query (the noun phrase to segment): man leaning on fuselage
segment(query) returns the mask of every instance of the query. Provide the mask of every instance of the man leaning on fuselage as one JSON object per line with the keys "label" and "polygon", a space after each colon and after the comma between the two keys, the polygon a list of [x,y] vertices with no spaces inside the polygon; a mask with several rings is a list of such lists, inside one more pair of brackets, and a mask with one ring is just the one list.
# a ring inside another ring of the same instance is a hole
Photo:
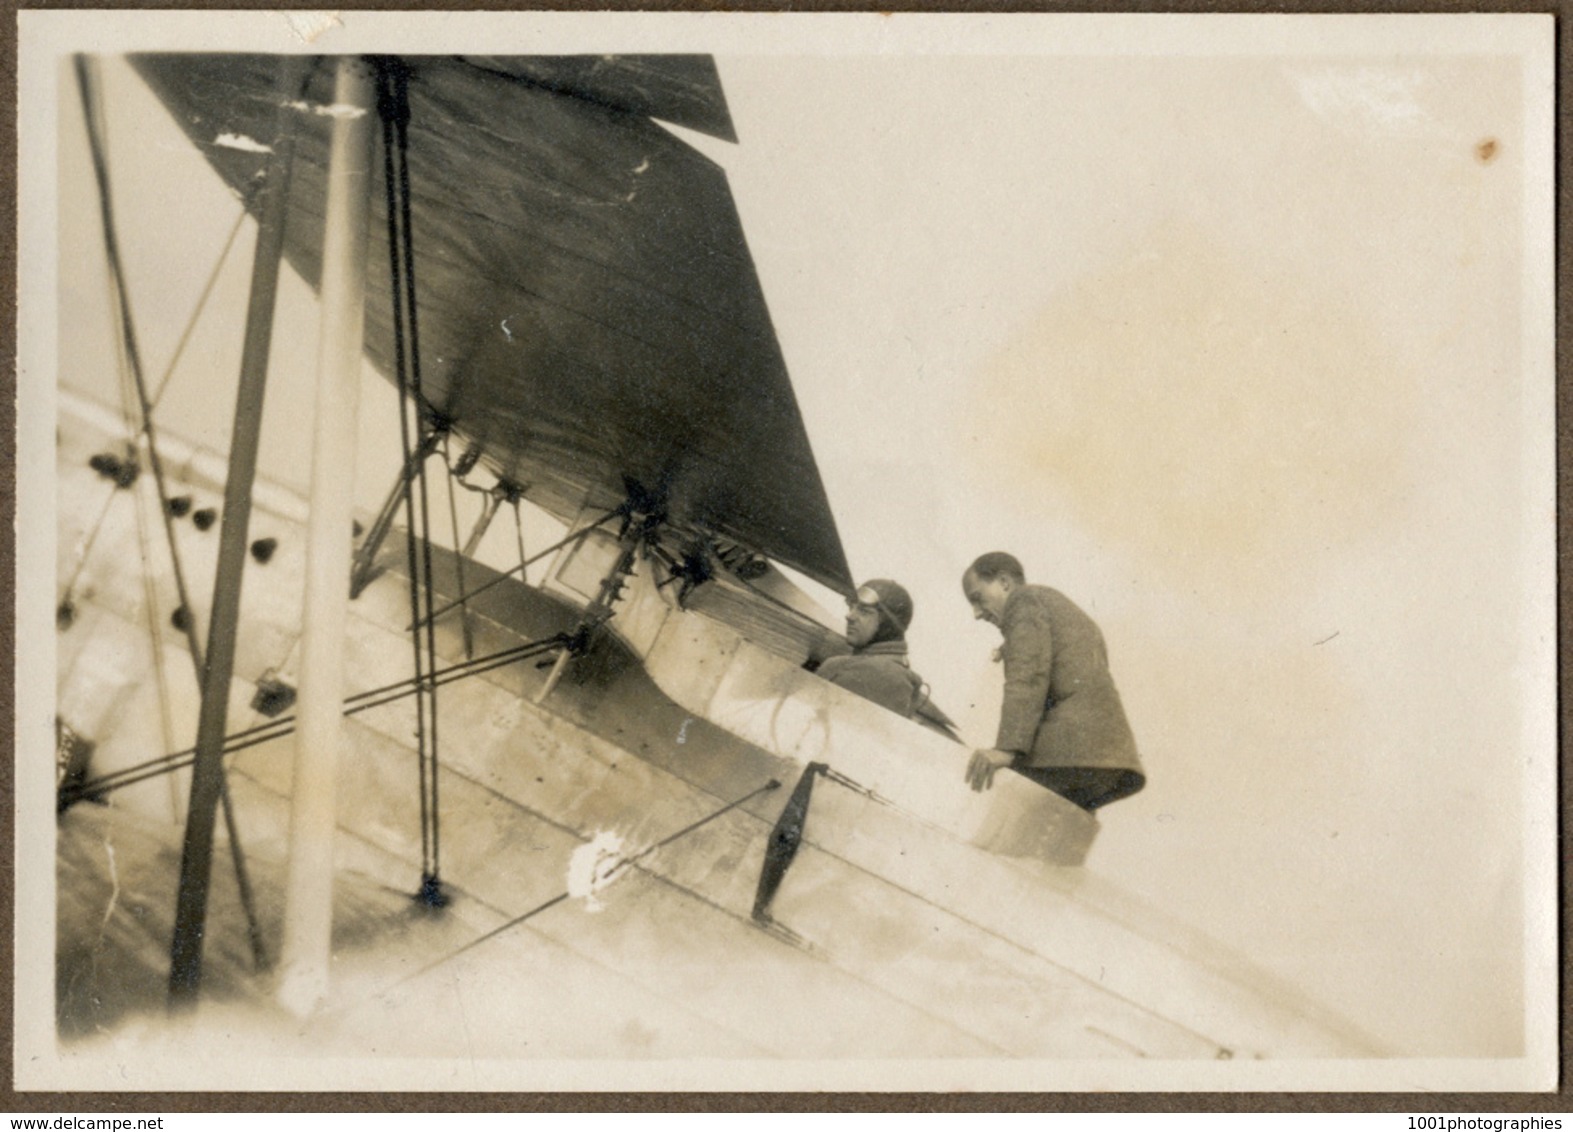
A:
{"label": "man leaning on fuselage", "polygon": [[969,764],[967,780],[975,792],[990,788],[996,770],[1008,766],[1090,811],[1140,791],[1145,782],[1134,738],[1109,669],[1104,639],[1096,623],[1066,596],[1048,587],[1026,584],[1021,563],[1008,553],[996,552],[980,556],[963,575],[963,591],[977,618],[998,626],[1004,639],[1000,652],[1006,678],[996,748],[976,751]]}

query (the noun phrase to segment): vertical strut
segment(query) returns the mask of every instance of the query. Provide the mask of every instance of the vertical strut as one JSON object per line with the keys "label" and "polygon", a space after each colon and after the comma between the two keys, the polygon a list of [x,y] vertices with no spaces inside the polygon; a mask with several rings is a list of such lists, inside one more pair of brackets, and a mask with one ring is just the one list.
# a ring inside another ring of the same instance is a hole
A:
{"label": "vertical strut", "polygon": [[473,631],[468,608],[464,565],[466,557],[460,546],[458,529],[458,506],[454,482],[455,476],[451,469],[445,478],[447,489],[453,544],[455,552],[455,566],[456,584],[460,599],[462,634],[463,645],[466,659],[474,657]]}
{"label": "vertical strut", "polygon": [[378,553],[390,530],[399,508],[404,501],[408,484],[415,476],[417,463],[422,463],[435,452],[442,438],[442,432],[429,428],[414,455],[407,455],[399,477],[395,482],[379,513],[355,554],[352,570],[350,594],[352,598],[358,597],[376,576],[375,563]]}
{"label": "vertical strut", "polygon": [[[496,515],[505,496],[512,496],[512,490],[500,483],[492,489],[484,493],[482,509],[458,553],[458,571],[457,580],[460,606],[464,620],[464,637],[467,656],[472,655],[472,634],[467,603],[468,597],[463,570],[463,563],[473,557]],[[450,476],[450,504],[452,507],[452,481],[454,477]],[[467,461],[471,458],[468,452],[463,460]],[[457,529],[454,539],[457,545]]]}
{"label": "vertical strut", "polygon": [[[125,366],[130,369],[140,411],[140,438],[145,442],[170,553],[172,571],[181,608],[191,608],[175,535],[153,417],[154,397],[149,397],[142,369],[126,283],[122,273],[109,191],[107,162],[102,145],[88,59],[80,54],[75,61],[101,200],[103,225]],[[255,966],[260,970],[267,965],[233,807],[220,770],[221,796],[234,869],[242,907],[247,922]],[[198,687],[204,684],[206,666],[193,619],[186,618],[184,629]],[[152,598],[148,601],[149,624],[156,653],[159,639]],[[161,664],[156,664],[159,675],[161,709],[165,707]],[[172,798],[177,823],[179,798]]]}
{"label": "vertical strut", "polygon": [[344,110],[333,118],[328,166],[320,295],[322,308],[307,543],[300,692],[295,752],[281,978],[278,990],[279,1001],[298,1016],[308,1014],[327,993],[331,938],[336,775],[343,734],[344,643],[348,599],[345,588],[352,560],[350,540],[363,331],[372,154],[370,67],[360,57],[339,57],[333,103]]}
{"label": "vertical strut", "polygon": [[290,55],[282,62],[276,135],[263,191],[240,378],[232,438],[194,762],[171,951],[170,1004],[177,1008],[193,1007],[199,992],[215,809],[224,791],[222,754],[235,649],[239,601],[280,260],[282,256],[294,143],[291,104],[297,99],[312,60]]}
{"label": "vertical strut", "polygon": [[462,557],[472,557],[490,526],[500,506],[503,493],[499,488],[486,493],[483,504],[483,509],[466,540],[461,553]]}

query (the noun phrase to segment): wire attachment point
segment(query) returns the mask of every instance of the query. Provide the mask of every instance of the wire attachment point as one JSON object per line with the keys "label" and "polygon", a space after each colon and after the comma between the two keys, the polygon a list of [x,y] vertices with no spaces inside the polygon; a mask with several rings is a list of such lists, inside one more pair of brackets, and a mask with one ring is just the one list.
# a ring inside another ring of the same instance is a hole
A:
{"label": "wire attachment point", "polygon": [[423,874],[421,885],[418,891],[412,895],[412,899],[418,904],[429,910],[439,910],[447,906],[452,901],[441,881],[435,874]]}

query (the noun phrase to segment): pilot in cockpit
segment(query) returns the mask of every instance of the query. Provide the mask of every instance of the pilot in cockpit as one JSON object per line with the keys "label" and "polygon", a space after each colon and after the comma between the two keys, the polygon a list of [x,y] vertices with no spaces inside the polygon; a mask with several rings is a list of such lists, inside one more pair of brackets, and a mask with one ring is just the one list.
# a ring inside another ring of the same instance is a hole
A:
{"label": "pilot in cockpit", "polygon": [[953,726],[929,701],[924,680],[911,668],[905,635],[913,616],[913,602],[907,590],[890,579],[874,579],[861,585],[847,604],[845,646],[851,650],[822,660],[816,670],[820,676],[890,710],[954,737]]}

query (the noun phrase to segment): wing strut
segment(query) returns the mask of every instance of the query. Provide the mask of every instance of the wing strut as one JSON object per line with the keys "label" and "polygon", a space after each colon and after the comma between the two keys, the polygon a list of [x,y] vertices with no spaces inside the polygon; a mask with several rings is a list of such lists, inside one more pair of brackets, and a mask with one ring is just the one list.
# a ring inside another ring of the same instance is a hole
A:
{"label": "wing strut", "polygon": [[263,193],[230,455],[198,726],[198,738],[183,847],[171,957],[169,996],[171,1008],[193,1008],[199,992],[215,807],[225,789],[222,755],[235,650],[240,594],[276,290],[283,245],[293,147],[290,104],[298,98],[312,60],[290,56],[281,73],[275,141]]}
{"label": "wing strut", "polygon": [[363,339],[372,152],[371,67],[357,56],[338,58],[325,208],[318,373],[308,528],[298,732],[296,740],[279,1002],[298,1016],[312,1011],[327,993],[331,937],[336,775],[343,734],[344,644],[347,626],[356,441]]}
{"label": "wing strut", "polygon": [[[75,64],[100,200],[104,239],[116,303],[115,313],[123,346],[122,365],[129,370],[138,405],[138,413],[125,406],[128,425],[140,415],[141,440],[145,442],[168,545],[179,604],[177,613],[189,610],[190,603],[173,526],[173,515],[157,442],[152,410],[173,370],[185,341],[184,335],[156,392],[150,397],[142,368],[126,282],[122,271],[113,214],[104,141],[100,91],[96,90],[95,73],[87,56],[78,55]],[[247,923],[254,964],[258,971],[266,969],[267,961],[233,807],[226,781],[220,776],[219,788],[239,896]],[[160,703],[167,737],[169,726],[161,638],[157,625],[150,574],[144,571],[148,626],[152,637]],[[185,633],[197,683],[201,686],[205,670],[202,649],[189,615],[179,625]],[[118,487],[130,487],[137,475],[136,444],[133,440],[126,463],[112,476]],[[57,625],[68,628],[73,609],[70,595],[77,581],[75,575],[57,611]],[[145,536],[139,499],[137,511],[139,532]],[[188,335],[206,297],[206,291],[188,327]],[[122,372],[122,396],[129,401],[129,392]],[[172,799],[178,815],[178,803],[172,782]],[[88,558],[84,552],[78,571]],[[229,250],[227,242],[219,264]]]}
{"label": "wing strut", "polygon": [[406,458],[400,474],[372,525],[355,554],[350,592],[352,599],[358,597],[380,572],[376,565],[376,559],[396,517],[398,509],[404,502],[408,485],[416,475],[416,468],[436,451],[442,438],[437,429],[429,428],[414,454]]}
{"label": "wing strut", "polygon": [[[474,556],[493,521],[504,498],[515,492],[500,481],[492,490],[480,491],[465,483],[464,476],[480,453],[479,447],[472,445],[461,458],[457,469],[451,466],[448,480],[451,514],[454,520],[455,543],[458,544],[457,529],[457,505],[454,498],[454,484],[456,480],[469,490],[478,491],[482,498],[482,509],[459,551],[456,563],[461,564]],[[461,568],[458,572],[458,588],[461,595],[461,610],[466,658],[473,656],[474,646],[473,634],[467,600],[464,596],[466,585]]]}

